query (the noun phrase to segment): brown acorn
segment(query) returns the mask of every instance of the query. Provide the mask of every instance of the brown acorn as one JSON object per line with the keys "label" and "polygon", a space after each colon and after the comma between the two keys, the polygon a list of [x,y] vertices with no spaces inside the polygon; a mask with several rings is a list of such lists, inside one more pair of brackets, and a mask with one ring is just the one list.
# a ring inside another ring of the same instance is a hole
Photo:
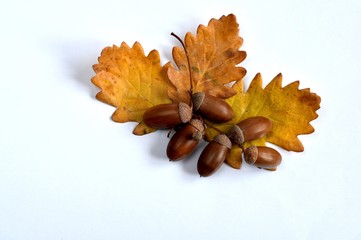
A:
{"label": "brown acorn", "polygon": [[187,123],[183,126],[173,135],[168,144],[166,152],[169,160],[174,161],[180,160],[185,158],[192,153],[200,141],[203,137],[204,133],[204,126],[201,120],[196,119],[192,119],[191,121]]}
{"label": "brown acorn", "polygon": [[226,122],[232,119],[234,115],[232,108],[224,100],[205,93],[203,92],[196,92],[198,93],[193,93],[192,96],[193,110],[201,115],[205,118],[213,122],[218,123]]}
{"label": "brown acorn", "polygon": [[272,122],[268,118],[260,116],[255,116],[257,117],[251,117],[244,120],[240,122],[232,127],[228,134],[229,138],[235,143],[239,145],[241,145],[245,142],[253,141],[254,140],[262,137],[271,131],[272,126]]}
{"label": "brown acorn", "polygon": [[272,148],[264,146],[251,146],[244,150],[244,158],[247,163],[253,165],[257,166],[259,168],[274,171],[276,170],[277,166],[281,164],[282,158],[281,154],[279,152]]}
{"label": "brown acorn", "polygon": [[156,105],[146,110],[143,116],[143,120],[146,125],[152,128],[157,129],[163,129],[172,128],[180,124],[185,123],[190,121],[192,116],[192,110],[190,106],[186,103],[180,102],[181,103],[162,104]]}
{"label": "brown acorn", "polygon": [[221,134],[217,136],[205,147],[200,156],[197,165],[197,169],[199,174],[204,177],[212,175],[215,172],[219,169],[224,162],[228,153],[232,146],[232,144],[228,137],[224,134]]}

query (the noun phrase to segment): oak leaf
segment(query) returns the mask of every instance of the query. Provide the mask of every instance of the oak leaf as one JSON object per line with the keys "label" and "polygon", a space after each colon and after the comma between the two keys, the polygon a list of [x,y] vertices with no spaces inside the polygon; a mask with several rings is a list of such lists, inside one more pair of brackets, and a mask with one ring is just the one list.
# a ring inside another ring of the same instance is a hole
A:
{"label": "oak leaf", "polygon": [[113,106],[117,108],[113,114],[112,119],[117,122],[123,122],[134,121],[139,123],[134,130],[133,133],[137,135],[142,135],[155,130],[142,123],[143,115],[146,109],[155,105],[171,102],[167,94],[167,90],[170,84],[167,74],[168,64],[161,66],[159,53],[155,50],[151,51],[146,57],[142,46],[137,42],[130,48],[124,41],[120,47],[115,46],[111,47],[106,47],[102,52],[98,60],[99,63],[94,65],[93,68],[96,74],[92,79],[93,84],[99,87],[101,90],[96,96],[97,99]]}
{"label": "oak leaf", "polygon": [[[246,144],[245,146],[253,144],[259,146],[264,146],[267,142],[272,143],[286,150],[298,152],[302,152],[304,148],[297,135],[314,133],[314,129],[309,123],[319,116],[315,113],[320,107],[321,98],[317,94],[310,92],[309,88],[299,90],[299,81],[293,82],[282,88],[282,74],[277,75],[265,88],[262,88],[262,79],[261,74],[257,74],[252,81],[246,92],[244,92],[244,81],[242,80],[236,82],[232,87],[238,94],[226,100],[233,108],[235,116],[231,121],[223,124],[206,123],[210,126],[207,130],[207,138],[211,139],[218,133],[215,129],[219,131],[228,132],[233,125],[247,118],[255,116],[263,116],[269,118],[273,124],[271,132],[262,138]],[[242,159],[236,160],[232,156],[226,161],[233,167],[238,168],[238,162]]]}
{"label": "oak leaf", "polygon": [[226,163],[230,166],[237,169],[240,169],[242,165],[242,150],[239,146],[235,145],[232,145],[232,148],[231,148],[229,153],[226,158]]}
{"label": "oak leaf", "polygon": [[239,27],[235,15],[231,14],[227,16],[223,16],[217,20],[212,18],[207,26],[200,25],[197,30],[197,34],[194,35],[188,32],[185,37],[185,49],[178,47],[174,47],[172,52],[173,58],[178,68],[177,70],[173,65],[168,69],[168,76],[174,87],[170,87],[168,93],[170,98],[175,102],[183,101],[187,103],[190,102],[189,90],[196,92],[204,92],[217,97],[226,99],[236,94],[235,90],[224,85],[242,79],[247,71],[242,67],[235,66],[242,62],[246,57],[246,52],[238,50],[242,46],[243,40],[239,35]]}

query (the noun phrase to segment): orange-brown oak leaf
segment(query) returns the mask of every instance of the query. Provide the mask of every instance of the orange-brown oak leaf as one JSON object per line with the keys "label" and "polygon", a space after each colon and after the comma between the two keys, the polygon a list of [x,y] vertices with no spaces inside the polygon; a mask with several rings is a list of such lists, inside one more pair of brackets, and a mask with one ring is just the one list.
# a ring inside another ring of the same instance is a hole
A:
{"label": "orange-brown oak leaf", "polygon": [[102,90],[96,96],[97,99],[113,106],[116,107],[116,111],[112,114],[112,119],[117,122],[125,122],[132,121],[140,123],[135,128],[133,133],[137,135],[142,135],[155,130],[142,123],[143,114],[148,108],[159,104],[171,102],[167,94],[167,90],[170,84],[167,74],[168,64],[161,66],[159,53],[155,50],[151,51],[146,57],[142,46],[137,42],[130,48],[124,41],[120,47],[114,46],[105,48],[98,59],[98,63],[93,66],[96,75],[92,78],[92,82]]}
{"label": "orange-brown oak leaf", "polygon": [[[197,34],[194,35],[188,32],[185,37],[185,44],[186,52],[181,47],[174,47],[172,52],[173,58],[178,68],[177,70],[173,65],[168,69],[168,76],[173,85],[168,92],[169,97],[175,102],[190,102],[189,90],[191,89],[190,74],[192,79],[192,92],[202,92],[224,99],[228,98],[236,94],[235,90],[224,85],[225,84],[242,79],[246,73],[245,69],[236,65],[242,62],[246,57],[246,52],[238,50],[242,46],[243,40],[239,35],[239,27],[235,15],[231,14],[227,16],[223,16],[219,19],[210,19],[208,26],[200,25],[197,30]],[[190,66],[188,64],[187,55],[188,55]]]}
{"label": "orange-brown oak leaf", "polygon": [[310,92],[309,88],[299,90],[299,80],[282,87],[282,74],[277,75],[265,88],[262,88],[262,79],[261,74],[257,74],[252,81],[246,92],[244,92],[244,84],[243,80],[236,82],[232,87],[238,94],[226,100],[233,108],[235,116],[231,121],[223,124],[206,123],[211,126],[207,130],[207,138],[211,139],[218,134],[217,129],[223,132],[228,132],[233,125],[247,118],[255,116],[263,116],[269,118],[272,122],[272,129],[270,133],[263,137],[250,143],[246,143],[245,146],[253,144],[253,145],[264,146],[268,142],[272,143],[290,151],[300,152],[304,150],[303,143],[298,139],[298,135],[314,133],[314,129],[309,123],[318,117],[316,112],[320,107],[321,98],[317,94]]}

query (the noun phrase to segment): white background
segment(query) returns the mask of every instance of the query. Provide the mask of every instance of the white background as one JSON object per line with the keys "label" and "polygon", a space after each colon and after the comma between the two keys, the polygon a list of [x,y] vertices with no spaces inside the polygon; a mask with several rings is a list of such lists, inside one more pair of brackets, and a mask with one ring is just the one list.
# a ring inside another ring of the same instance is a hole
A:
{"label": "white background", "polygon": [[[127,1],[113,0],[93,1],[85,0],[29,1],[16,0],[3,2],[0,11],[0,91],[0,240],[37,240],[184,239],[361,239],[361,153],[361,93],[361,2],[357,0],[323,0],[289,1],[285,0],[229,1],[214,0],[204,1]],[[207,24],[209,20],[233,12],[237,17],[244,43],[243,48],[249,57],[241,64],[249,71],[245,78],[247,86],[257,72],[261,72],[266,85],[279,71],[283,73],[284,85],[296,80],[301,80],[301,88],[310,88],[322,98],[318,119],[311,123],[317,131],[311,135],[299,136],[305,147],[304,153],[289,153],[282,151],[284,161],[276,172],[264,171],[245,165],[238,171],[225,165],[210,178],[200,178],[196,171],[198,150],[191,159],[170,164],[165,155],[167,140],[165,131],[141,137],[131,135],[135,123],[120,124],[109,120],[114,108],[98,101],[94,97],[98,89],[89,82],[94,73],[92,67],[103,48],[124,41],[131,45],[137,40],[142,44],[146,53],[154,49],[160,50],[162,64],[171,60],[171,47],[180,44],[169,35],[173,31],[182,37],[189,31],[194,33],[199,24]]]}

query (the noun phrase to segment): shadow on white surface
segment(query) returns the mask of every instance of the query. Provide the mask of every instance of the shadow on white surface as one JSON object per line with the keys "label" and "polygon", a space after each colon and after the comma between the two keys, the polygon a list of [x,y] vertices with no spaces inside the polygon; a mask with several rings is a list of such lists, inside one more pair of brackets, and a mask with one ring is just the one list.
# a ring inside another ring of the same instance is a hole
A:
{"label": "shadow on white surface", "polygon": [[63,40],[55,44],[57,45],[52,48],[58,50],[57,56],[61,56],[60,63],[61,70],[66,70],[67,78],[63,79],[73,79],[75,83],[81,87],[88,95],[94,99],[96,94],[101,90],[91,83],[91,78],[96,74],[92,68],[93,65],[97,63],[102,50],[106,46],[99,42],[87,40],[80,41],[80,40],[69,39],[67,42]]}

